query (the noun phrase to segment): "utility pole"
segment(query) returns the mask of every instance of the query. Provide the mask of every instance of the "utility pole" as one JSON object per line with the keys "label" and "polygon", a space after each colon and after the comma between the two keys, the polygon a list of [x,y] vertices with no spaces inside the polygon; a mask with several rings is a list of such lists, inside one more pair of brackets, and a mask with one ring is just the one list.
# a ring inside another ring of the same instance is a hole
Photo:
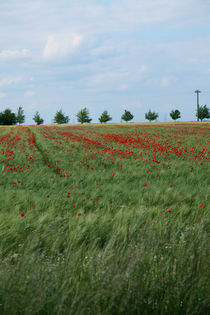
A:
{"label": "utility pole", "polygon": [[199,121],[198,115],[199,109],[199,93],[201,93],[201,91],[200,90],[196,90],[195,93],[197,93],[197,121]]}

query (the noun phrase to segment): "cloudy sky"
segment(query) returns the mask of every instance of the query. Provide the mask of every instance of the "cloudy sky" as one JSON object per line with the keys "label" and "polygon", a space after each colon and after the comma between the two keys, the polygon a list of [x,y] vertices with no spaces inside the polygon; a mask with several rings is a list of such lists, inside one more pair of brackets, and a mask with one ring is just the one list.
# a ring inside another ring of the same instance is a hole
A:
{"label": "cloudy sky", "polygon": [[18,106],[22,106],[25,112],[27,124],[32,124],[35,111],[39,111],[46,123],[51,123],[57,110],[62,109],[65,114],[69,115],[71,123],[76,123],[76,114],[82,107],[87,107],[95,123],[103,110],[107,110],[113,118],[113,122],[120,122],[120,117],[126,108],[134,114],[134,122],[145,122],[144,113],[150,109],[159,113],[159,121],[170,121],[169,112],[173,109],[180,109],[182,117],[181,121],[195,120],[196,100],[195,89],[201,89],[200,104],[210,105],[210,0],[59,0],[0,0],[0,111],[10,107],[15,113]]}

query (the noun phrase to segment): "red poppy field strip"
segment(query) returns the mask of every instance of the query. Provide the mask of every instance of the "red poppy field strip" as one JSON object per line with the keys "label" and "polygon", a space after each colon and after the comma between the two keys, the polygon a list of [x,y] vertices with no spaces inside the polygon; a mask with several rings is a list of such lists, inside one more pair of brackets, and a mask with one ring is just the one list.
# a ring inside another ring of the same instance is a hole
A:
{"label": "red poppy field strip", "polygon": [[[161,195],[167,191],[167,187],[176,187],[176,194],[181,195],[178,183],[184,172],[189,178],[193,172],[205,173],[209,161],[208,156],[208,139],[209,125],[205,123],[201,126],[180,124],[176,125],[158,125],[139,125],[125,126],[121,125],[111,126],[58,126],[22,127],[10,128],[9,132],[0,137],[2,171],[1,184],[4,189],[19,190],[30,190],[31,198],[39,192],[39,181],[44,178],[51,182],[53,187],[58,187],[53,191],[54,198],[56,193],[68,197],[73,207],[84,208],[84,197],[90,201],[90,198],[98,200],[101,207],[111,199],[116,201],[116,205],[120,207],[120,202],[129,206],[128,200],[132,199],[132,204],[139,203],[139,195],[144,187],[144,198],[140,201],[147,207],[147,201],[152,191],[159,191],[159,200],[163,199]],[[124,195],[120,199],[106,186],[111,184],[117,187],[118,195]],[[201,197],[194,195],[190,203],[195,204],[197,199],[199,204],[203,201]],[[67,192],[75,184],[79,185],[75,192]],[[169,198],[161,207],[171,206]],[[182,198],[183,205],[186,200]]]}

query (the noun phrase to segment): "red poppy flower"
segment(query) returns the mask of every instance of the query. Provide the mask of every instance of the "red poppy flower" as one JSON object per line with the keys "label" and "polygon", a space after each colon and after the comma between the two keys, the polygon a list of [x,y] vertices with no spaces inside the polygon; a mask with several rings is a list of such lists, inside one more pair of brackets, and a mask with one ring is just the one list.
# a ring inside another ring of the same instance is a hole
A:
{"label": "red poppy flower", "polygon": [[74,209],[76,207],[74,203],[73,206]]}
{"label": "red poppy flower", "polygon": [[170,209],[166,210],[169,212],[172,212],[172,210]]}
{"label": "red poppy flower", "polygon": [[82,215],[79,211],[77,214],[77,216],[81,216]]}
{"label": "red poppy flower", "polygon": [[172,187],[172,184],[169,184],[169,187]]}
{"label": "red poppy flower", "polygon": [[24,216],[26,214],[23,212],[21,212],[21,216]]}
{"label": "red poppy flower", "polygon": [[200,204],[200,208],[203,208],[204,207],[203,204]]}
{"label": "red poppy flower", "polygon": [[83,201],[87,200],[83,198]]}
{"label": "red poppy flower", "polygon": [[70,196],[68,192],[67,197],[68,199]]}
{"label": "red poppy flower", "polygon": [[16,184],[15,180],[14,182],[13,180],[13,184]]}
{"label": "red poppy flower", "polygon": [[148,186],[146,185],[148,184],[144,184],[144,187]]}

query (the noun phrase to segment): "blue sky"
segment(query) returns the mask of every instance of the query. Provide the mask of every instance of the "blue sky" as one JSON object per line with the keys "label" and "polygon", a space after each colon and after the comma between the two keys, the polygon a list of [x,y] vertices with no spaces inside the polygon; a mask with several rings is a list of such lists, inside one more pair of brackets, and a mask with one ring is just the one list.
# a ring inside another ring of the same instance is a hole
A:
{"label": "blue sky", "polygon": [[196,101],[195,89],[201,89],[200,105],[210,104],[210,0],[96,0],[9,0],[0,2],[0,112],[8,107],[16,112],[18,106],[22,106],[26,116],[25,124],[33,124],[33,116],[38,110],[46,123],[51,123],[57,110],[62,109],[65,114],[69,116],[71,123],[76,123],[76,114],[82,107],[87,107],[94,122],[98,122],[98,118],[105,109],[113,118],[112,122],[119,122],[125,109],[130,110],[134,116],[134,122],[145,122],[144,114],[150,109],[159,113],[159,121],[171,121],[169,114],[172,109],[177,109],[181,110],[181,121],[195,121]]}

